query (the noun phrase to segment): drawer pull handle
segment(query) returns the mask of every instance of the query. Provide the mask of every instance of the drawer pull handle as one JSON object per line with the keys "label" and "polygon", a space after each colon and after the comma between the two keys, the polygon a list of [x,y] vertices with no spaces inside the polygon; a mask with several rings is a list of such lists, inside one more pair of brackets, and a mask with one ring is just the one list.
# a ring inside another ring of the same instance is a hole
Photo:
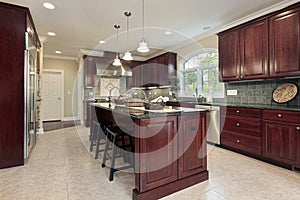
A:
{"label": "drawer pull handle", "polygon": [[282,114],[280,114],[276,115],[280,118],[282,117]]}
{"label": "drawer pull handle", "polygon": [[238,143],[240,143],[240,140],[235,141]]}
{"label": "drawer pull handle", "polygon": [[300,127],[296,127],[296,130],[300,130]]}
{"label": "drawer pull handle", "polygon": [[239,127],[241,125],[238,123],[235,125]]}
{"label": "drawer pull handle", "polygon": [[240,113],[239,109],[238,111],[237,109],[236,113]]}

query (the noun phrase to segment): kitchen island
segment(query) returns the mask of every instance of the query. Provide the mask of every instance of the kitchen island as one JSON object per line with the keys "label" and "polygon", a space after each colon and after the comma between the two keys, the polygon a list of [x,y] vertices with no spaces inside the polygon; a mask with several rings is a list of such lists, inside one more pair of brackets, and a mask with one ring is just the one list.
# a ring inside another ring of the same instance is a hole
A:
{"label": "kitchen island", "polygon": [[176,107],[159,110],[146,110],[142,107],[128,107],[124,105],[118,105],[106,103],[91,103],[92,113],[92,120],[96,120],[100,121],[104,120],[112,122],[134,137],[134,148],[135,146],[134,159],[135,187],[133,191],[132,199],[139,200],[144,200],[157,199],[206,180],[208,180],[206,145],[206,110],[198,109]]}

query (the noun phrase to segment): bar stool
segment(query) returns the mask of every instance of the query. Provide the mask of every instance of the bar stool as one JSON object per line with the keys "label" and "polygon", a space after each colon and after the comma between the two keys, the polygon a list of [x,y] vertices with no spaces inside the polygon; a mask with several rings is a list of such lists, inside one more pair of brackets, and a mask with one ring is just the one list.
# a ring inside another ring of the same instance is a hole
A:
{"label": "bar stool", "polygon": [[[106,161],[109,160],[111,161],[109,181],[113,181],[114,173],[117,171],[133,168],[134,164],[134,159],[132,156],[129,162],[129,165],[123,166],[124,167],[115,168],[115,159],[121,157],[123,157],[124,162],[128,162],[128,158],[127,151],[129,146],[130,148],[130,152],[134,152],[134,146],[132,136],[129,135],[122,130],[117,126],[106,127],[107,133],[106,144],[105,146],[103,159],[102,166],[103,169],[106,165]],[[125,136],[129,138],[128,139],[129,144],[126,144]],[[119,147],[122,151],[118,156],[118,149]],[[108,153],[109,150],[112,150],[112,154],[111,157]],[[110,147],[110,138],[112,141],[111,149]],[[122,152],[125,151],[127,152]]]}
{"label": "bar stool", "polygon": [[91,129],[90,136],[90,142],[91,140],[90,147],[90,151],[93,151],[93,147],[96,146],[95,159],[98,159],[99,153],[100,152],[104,151],[104,149],[101,150],[99,149],[101,144],[105,144],[105,142],[101,142],[101,139],[105,139],[105,135],[107,135],[106,131],[106,127],[111,126],[112,124],[112,122],[104,121],[100,121],[100,124],[98,121],[94,120],[93,121],[90,131]]}

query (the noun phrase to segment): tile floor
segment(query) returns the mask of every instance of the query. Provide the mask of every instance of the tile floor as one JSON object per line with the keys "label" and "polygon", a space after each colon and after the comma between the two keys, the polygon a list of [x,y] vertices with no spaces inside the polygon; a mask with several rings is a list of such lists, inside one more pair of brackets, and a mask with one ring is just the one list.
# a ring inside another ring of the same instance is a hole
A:
{"label": "tile floor", "polygon": [[[130,200],[132,191],[134,187],[134,175],[123,172],[117,172],[113,182],[108,182],[108,168],[102,169],[99,161],[94,159],[92,155],[87,151],[88,139],[88,129],[82,126],[78,126],[48,132],[39,136],[37,145],[33,151],[29,159],[24,166],[0,170],[0,200],[97,200]],[[212,148],[208,156],[208,165],[210,176],[209,180],[163,198],[165,200],[204,200],[208,199],[213,200],[252,200],[256,199],[263,200],[279,200],[283,199],[287,200],[300,199],[300,173],[294,172],[281,168],[247,157],[216,147]]]}

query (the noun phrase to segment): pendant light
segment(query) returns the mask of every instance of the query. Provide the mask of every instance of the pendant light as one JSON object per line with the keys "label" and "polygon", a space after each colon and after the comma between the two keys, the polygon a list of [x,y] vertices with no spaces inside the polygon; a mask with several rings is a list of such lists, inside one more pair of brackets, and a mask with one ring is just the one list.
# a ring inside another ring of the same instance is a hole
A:
{"label": "pendant light", "polygon": [[131,16],[131,12],[125,12],[124,14],[127,18],[127,28],[126,26],[127,32],[127,45],[126,43],[127,47],[127,50],[124,55],[123,58],[125,60],[130,61],[128,60],[133,60],[133,58],[131,54],[128,49],[129,33],[129,17]]}
{"label": "pendant light", "polygon": [[122,65],[120,59],[119,60],[119,55],[118,40],[119,40],[118,35],[118,30],[120,27],[120,25],[114,25],[115,30],[116,28],[117,36],[117,49],[116,58],[114,60],[113,65],[116,66],[121,66]]}
{"label": "pendant light", "polygon": [[145,40],[144,31],[144,0],[142,0],[142,28],[143,34],[140,44],[139,42],[139,47],[137,49],[138,52],[145,53],[150,51]]}

